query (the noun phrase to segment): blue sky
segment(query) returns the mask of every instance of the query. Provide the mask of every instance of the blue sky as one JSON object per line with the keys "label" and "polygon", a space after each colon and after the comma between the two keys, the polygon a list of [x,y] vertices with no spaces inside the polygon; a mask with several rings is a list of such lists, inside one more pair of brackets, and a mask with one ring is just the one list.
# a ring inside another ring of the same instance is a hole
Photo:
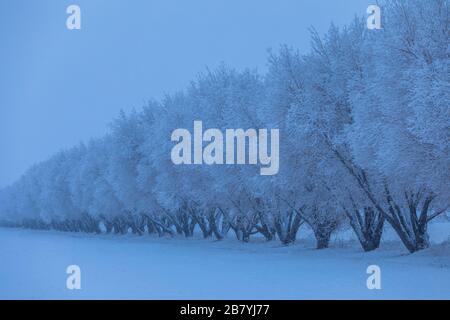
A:
{"label": "blue sky", "polygon": [[[121,111],[140,107],[148,100],[182,89],[200,72],[218,65],[223,62],[239,69],[250,67],[265,72],[268,48],[276,48],[285,43],[307,52],[310,42],[308,27],[313,26],[321,33],[325,32],[331,22],[342,25],[348,22],[356,15],[365,15],[366,7],[375,0],[66,0],[1,0],[0,8],[0,188],[14,182],[31,164],[44,160],[59,150],[104,134],[110,122]],[[82,30],[71,30],[66,29],[66,8],[71,4],[80,5],[82,15]]]}

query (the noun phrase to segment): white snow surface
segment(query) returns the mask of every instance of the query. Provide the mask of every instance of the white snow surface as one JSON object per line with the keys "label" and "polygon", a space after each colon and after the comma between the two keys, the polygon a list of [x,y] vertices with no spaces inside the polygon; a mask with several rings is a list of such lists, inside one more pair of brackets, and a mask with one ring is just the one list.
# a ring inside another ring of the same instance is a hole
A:
{"label": "white snow surface", "polygon": [[[286,247],[275,241],[268,243],[256,238],[247,244],[240,243],[231,237],[222,241],[176,238],[160,238],[152,236],[116,235],[93,235],[0,228],[0,299],[450,299],[450,260],[449,223],[436,223],[431,225],[430,232],[434,243],[431,248],[411,255],[387,231],[381,249],[365,254],[347,231],[334,238],[331,248],[319,251],[314,249],[314,242],[305,230],[300,230],[304,237],[294,245]],[[368,276],[366,272],[368,266],[373,264],[381,266],[382,290],[368,290],[366,284]],[[66,285],[66,268],[70,265],[78,265],[81,269],[81,290],[67,290]]]}

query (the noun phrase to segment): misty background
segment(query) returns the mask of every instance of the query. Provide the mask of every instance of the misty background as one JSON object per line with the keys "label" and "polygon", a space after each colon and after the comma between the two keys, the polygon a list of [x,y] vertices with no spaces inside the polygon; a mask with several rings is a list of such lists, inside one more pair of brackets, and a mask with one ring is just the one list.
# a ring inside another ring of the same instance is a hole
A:
{"label": "misty background", "polygon": [[[122,110],[128,111],[142,106],[151,98],[159,99],[168,93],[183,89],[198,73],[225,63],[238,69],[256,68],[264,73],[269,48],[277,49],[280,44],[289,44],[305,52],[310,48],[309,27],[314,26],[322,35],[333,21],[338,26],[349,22],[354,15],[365,15],[367,6],[374,1],[366,0],[225,0],[132,0],[79,0],[75,1],[47,0],[32,1],[20,0],[2,0],[0,7],[0,188],[12,183],[33,164],[46,159],[59,150],[105,134],[111,121]],[[67,30],[66,25],[66,7],[75,3],[81,7],[81,30]]]}

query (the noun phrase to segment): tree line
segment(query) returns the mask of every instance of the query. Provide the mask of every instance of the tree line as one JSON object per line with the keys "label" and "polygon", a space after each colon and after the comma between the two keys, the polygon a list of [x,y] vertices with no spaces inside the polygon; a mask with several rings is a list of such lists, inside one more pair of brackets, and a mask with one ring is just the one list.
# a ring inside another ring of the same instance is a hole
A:
{"label": "tree line", "polygon": [[[305,223],[313,230],[319,249],[328,247],[332,235],[344,224],[350,224],[365,252],[378,249],[385,225],[390,225],[408,250],[414,252],[429,247],[428,226],[432,220],[448,211],[450,199],[450,10],[447,0],[391,0],[382,5],[383,29],[368,31],[364,18],[356,18],[342,29],[332,25],[323,37],[311,29],[311,50],[303,54],[286,45],[269,55],[267,73],[261,74],[254,70],[238,70],[225,66],[201,74],[184,90],[166,97],[160,101],[151,101],[140,110],[121,114],[111,125],[110,132],[105,136],[60,152],[48,160],[33,166],[15,183],[0,192],[0,221],[6,226],[94,233],[124,233],[192,236],[197,229],[206,238],[222,239],[232,232],[239,241],[248,242],[255,234],[287,244],[295,242],[300,227]],[[248,166],[175,166],[171,160],[171,132],[177,128],[189,128],[198,119],[211,128],[277,128],[280,133],[280,159],[278,175],[260,176],[259,168]]]}

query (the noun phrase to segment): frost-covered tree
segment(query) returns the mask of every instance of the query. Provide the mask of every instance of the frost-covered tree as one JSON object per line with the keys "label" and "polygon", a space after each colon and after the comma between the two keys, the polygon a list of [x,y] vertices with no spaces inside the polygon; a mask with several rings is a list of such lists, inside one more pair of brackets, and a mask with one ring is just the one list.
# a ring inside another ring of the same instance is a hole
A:
{"label": "frost-covered tree", "polygon": [[[365,48],[368,58],[359,89],[352,91],[353,113],[354,121],[350,128],[348,136],[355,162],[363,171],[350,170],[372,203],[383,215],[397,232],[409,251],[413,252],[428,247],[427,224],[444,211],[450,203],[448,194],[450,159],[448,155],[450,137],[448,96],[446,93],[450,79],[448,71],[449,55],[449,5],[447,1],[436,0],[430,1],[398,1],[388,1],[384,8],[384,30],[367,42]],[[350,161],[346,161],[346,166],[351,169]]]}

